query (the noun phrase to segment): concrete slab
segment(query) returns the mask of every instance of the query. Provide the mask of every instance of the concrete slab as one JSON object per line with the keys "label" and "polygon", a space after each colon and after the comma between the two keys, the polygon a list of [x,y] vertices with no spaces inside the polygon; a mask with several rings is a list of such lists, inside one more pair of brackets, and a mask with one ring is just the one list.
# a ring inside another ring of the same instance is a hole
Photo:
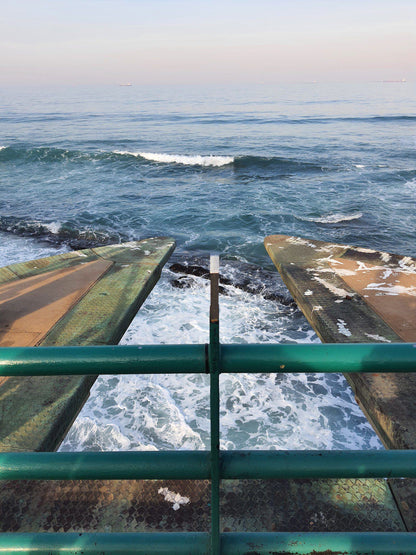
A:
{"label": "concrete slab", "polygon": [[[78,251],[9,266],[0,275],[0,314],[4,311],[3,328],[3,338],[18,345],[36,344],[41,346],[72,345],[117,344],[140,307],[159,278],[161,270],[174,248],[176,242],[169,238],[153,238],[142,241]],[[29,451],[56,450],[88,396],[96,376],[66,377],[34,377],[10,378],[0,383],[0,451]],[[13,336],[5,334],[6,325],[14,331]]]}
{"label": "concrete slab", "polygon": [[[274,235],[265,238],[265,247],[298,305],[320,338],[324,342],[387,342],[416,341],[415,329],[416,315],[416,259],[369,249],[282,235]],[[363,411],[386,447],[393,449],[416,449],[416,420],[414,406],[416,395],[416,376],[408,374],[347,374],[346,376]],[[406,486],[400,481],[400,489],[395,490],[394,481],[391,481],[395,496],[409,530],[416,530],[416,521],[404,513],[407,502],[401,503],[401,496]]]}
{"label": "concrete slab", "polygon": [[0,347],[25,346],[33,346],[39,344],[52,327],[78,302],[112,265],[111,261],[97,260],[80,265],[44,273],[40,275],[12,281],[0,286]]}
{"label": "concrete slab", "polygon": [[[208,481],[97,481],[72,482],[52,481],[4,481],[0,498],[0,531],[86,532],[195,531],[207,531],[209,526],[210,490]],[[358,480],[225,480],[221,486],[222,531],[402,531],[406,528],[385,480]],[[100,296],[106,297],[104,288],[99,286],[100,280],[96,286],[96,296],[85,295],[72,309],[77,318],[85,311],[93,315],[88,336],[101,341],[100,329],[108,326],[108,320],[95,321],[99,316],[94,312]],[[72,337],[83,338],[83,332],[71,330],[71,323],[62,319],[43,343],[55,340],[54,333],[71,343]],[[362,315],[381,325],[378,331],[398,337],[380,318],[371,311],[367,314],[362,306]],[[176,511],[164,494],[165,489],[189,499]],[[112,308],[113,315],[123,293],[117,289],[117,273],[109,270],[105,275],[110,278],[109,282],[118,292]],[[348,290],[343,300],[350,301],[355,294],[352,288],[340,280],[337,285]],[[108,260],[109,253],[103,250],[101,258]],[[27,275],[28,267],[19,269],[22,275]],[[88,253],[88,261],[97,252]],[[147,286],[139,281],[142,291]],[[152,269],[145,260],[148,273]],[[129,283],[130,278],[127,273],[123,275]],[[119,261],[119,272],[124,264]],[[333,330],[338,330],[337,319]],[[321,312],[312,308],[310,313]],[[325,289],[326,285],[319,283]]]}
{"label": "concrete slab", "polygon": [[410,265],[395,266],[383,264],[383,265],[347,259],[334,259],[329,266],[341,277],[344,282],[360,295],[371,308],[406,342],[416,341],[416,270]]}

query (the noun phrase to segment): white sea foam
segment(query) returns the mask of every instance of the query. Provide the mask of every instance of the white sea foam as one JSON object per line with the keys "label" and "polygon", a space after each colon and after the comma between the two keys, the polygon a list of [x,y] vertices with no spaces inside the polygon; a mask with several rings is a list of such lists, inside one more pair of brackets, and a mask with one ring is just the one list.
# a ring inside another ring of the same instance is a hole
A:
{"label": "white sea foam", "polygon": [[0,151],[5,149],[8,147],[4,146],[0,146]]}
{"label": "white sea foam", "polygon": [[346,221],[350,221],[360,219],[363,215],[360,211],[352,214],[348,214],[336,213],[325,216],[319,217],[298,217],[298,219],[311,222],[323,224],[335,224],[340,223]]}
{"label": "white sea foam", "polygon": [[[221,449],[378,448],[380,444],[359,409],[342,375],[278,375],[259,373],[255,374],[223,374],[220,379],[221,399]],[[114,426],[107,442],[103,434],[99,449],[108,450],[118,445],[126,445],[121,449],[209,449],[209,377],[203,374],[176,375],[100,376],[92,389],[90,397],[63,443],[62,450],[82,450],[96,448],[97,433],[91,438],[83,428],[91,429],[91,421],[103,429],[110,421]],[[207,343],[209,333],[209,283],[201,278],[190,277],[191,286],[186,289],[175,289],[170,283],[165,273],[121,341],[125,344],[192,343]],[[220,297],[221,339],[222,343],[318,342],[316,336],[298,311],[289,314],[287,307],[227,285],[228,295]]]}
{"label": "white sea foam", "polygon": [[49,230],[51,233],[56,234],[58,233],[61,228],[62,224],[59,222],[52,222],[48,224],[43,223],[42,226],[43,227]]}
{"label": "white sea foam", "polygon": [[160,153],[140,152],[116,151],[114,152],[118,154],[127,154],[143,158],[147,160],[162,163],[172,163],[195,166],[204,166],[206,167],[211,166],[218,167],[228,165],[234,163],[234,157],[230,156],[208,155],[205,156],[201,155],[181,155]]}
{"label": "white sea foam", "polygon": [[0,267],[11,264],[25,261],[33,259],[41,258],[63,253],[71,250],[66,246],[61,246],[57,248],[43,245],[34,239],[27,237],[21,237],[12,235],[8,233],[0,232]]}
{"label": "white sea foam", "polygon": [[[226,449],[357,449],[380,448],[380,443],[356,404],[343,375],[306,375],[234,374],[221,376],[221,448]],[[63,443],[62,450],[120,450],[209,449],[209,377],[201,374],[182,375],[100,376],[91,391],[90,397]],[[209,284],[201,278],[191,278],[192,286],[188,289],[175,289],[170,283],[166,272],[143,306],[122,340],[123,344],[206,343],[208,339]],[[227,285],[228,295],[220,297],[222,343],[318,342],[317,338],[299,312],[264,298]],[[68,251],[67,247],[57,248],[40,246],[36,240],[0,233],[0,266]]]}

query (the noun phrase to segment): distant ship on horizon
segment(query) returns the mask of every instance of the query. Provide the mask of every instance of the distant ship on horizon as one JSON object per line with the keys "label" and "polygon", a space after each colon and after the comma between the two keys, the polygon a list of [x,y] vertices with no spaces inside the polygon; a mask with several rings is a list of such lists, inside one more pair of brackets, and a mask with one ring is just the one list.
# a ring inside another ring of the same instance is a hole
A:
{"label": "distant ship on horizon", "polygon": [[123,83],[118,86],[120,86],[125,87],[129,87],[133,85],[130,83]]}
{"label": "distant ship on horizon", "polygon": [[408,81],[404,78],[400,80],[384,80],[381,82],[386,83],[405,83]]}

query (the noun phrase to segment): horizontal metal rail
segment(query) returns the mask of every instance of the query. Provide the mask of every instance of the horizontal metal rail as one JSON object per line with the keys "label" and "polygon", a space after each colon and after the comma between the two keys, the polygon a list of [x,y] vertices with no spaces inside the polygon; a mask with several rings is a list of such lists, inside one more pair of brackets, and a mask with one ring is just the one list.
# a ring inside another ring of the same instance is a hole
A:
{"label": "horizontal metal rail", "polygon": [[21,348],[0,348],[0,376],[50,376],[57,375],[211,373],[210,391],[211,419],[211,451],[84,453],[0,453],[0,479],[74,479],[211,479],[211,533],[119,534],[38,534],[4,533],[0,535],[0,553],[26,553],[47,554],[65,552],[75,554],[182,554],[241,555],[247,553],[265,554],[275,553],[302,554],[316,552],[353,554],[364,553],[416,553],[416,535],[407,533],[262,533],[220,533],[219,491],[221,479],[365,478],[390,477],[416,477],[416,451],[219,451],[219,398],[218,379],[220,373],[371,372],[414,372],[416,368],[416,344],[400,344],[220,345],[218,339],[218,321],[210,319],[210,345],[165,345]]}
{"label": "horizontal metal rail", "polygon": [[[150,553],[180,555],[207,555],[211,553],[210,534],[190,532],[180,533],[169,533],[47,533],[42,534],[22,533],[1,533],[0,553],[35,553],[39,555],[50,555],[54,553],[69,553],[73,555],[146,555]],[[313,553],[352,555],[370,554],[375,555],[390,555],[395,552],[404,555],[416,554],[416,533],[388,533],[380,532],[346,533],[342,532],[330,533],[316,533],[312,532],[298,533],[233,533],[220,534],[221,550],[222,555],[239,555],[248,554],[263,555],[278,554],[303,555]]]}
{"label": "horizontal metal rail", "polygon": [[[161,374],[184,373],[209,373],[208,345],[186,345],[97,346],[91,347],[21,347],[0,348],[0,376],[28,376],[106,374]],[[219,373],[299,373],[313,372],[317,373],[390,372],[416,372],[416,343],[380,344],[361,344],[264,344],[221,344],[219,356]]]}
{"label": "horizontal metal rail", "polygon": [[[53,453],[38,452],[22,453],[0,453],[0,479],[16,480],[20,479],[43,480],[87,480],[103,479],[110,480],[129,479],[133,480],[142,479],[202,480],[211,478],[210,451],[159,451],[157,452],[87,452]],[[416,477],[416,450],[378,451],[220,451],[219,472],[221,479],[286,479],[319,478],[353,478]]]}
{"label": "horizontal metal rail", "polygon": [[64,375],[210,373],[211,451],[108,452],[56,453],[0,453],[0,479],[64,480],[133,479],[211,479],[211,508],[210,533],[41,533],[0,533],[0,553],[34,553],[41,555],[63,552],[82,555],[159,554],[191,555],[294,554],[321,553],[364,554],[416,553],[416,533],[220,533],[220,479],[366,478],[403,477],[416,478],[416,450],[366,451],[220,451],[219,373],[287,373],[416,372],[416,344],[305,344],[287,345],[277,344],[221,345],[219,339],[219,257],[211,257],[210,345],[158,345],[71,347],[20,347],[0,348],[0,376],[53,376]]}

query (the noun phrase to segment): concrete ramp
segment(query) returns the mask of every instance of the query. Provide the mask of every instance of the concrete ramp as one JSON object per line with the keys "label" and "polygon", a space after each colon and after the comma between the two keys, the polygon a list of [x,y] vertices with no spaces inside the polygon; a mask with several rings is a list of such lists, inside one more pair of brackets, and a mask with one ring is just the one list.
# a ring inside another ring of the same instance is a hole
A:
{"label": "concrete ramp", "polygon": [[[71,252],[47,258],[11,265],[0,270],[0,346],[104,345],[118,343],[131,321],[159,278],[161,270],[175,247],[175,240],[168,238],[154,238],[141,241]],[[63,376],[59,377],[42,377],[2,378],[0,384],[0,451],[51,451],[57,448],[86,400],[97,376]]]}
{"label": "concrete ramp", "polygon": [[[282,235],[272,235],[265,238],[264,242],[266,249],[299,307],[323,342],[334,343],[411,342],[416,341],[416,259],[409,257],[369,249]],[[416,449],[416,374],[376,374],[349,374],[345,376],[352,388],[357,401],[383,443],[388,449]],[[391,487],[403,517],[409,530],[416,531],[416,489],[414,480],[390,480]]]}

